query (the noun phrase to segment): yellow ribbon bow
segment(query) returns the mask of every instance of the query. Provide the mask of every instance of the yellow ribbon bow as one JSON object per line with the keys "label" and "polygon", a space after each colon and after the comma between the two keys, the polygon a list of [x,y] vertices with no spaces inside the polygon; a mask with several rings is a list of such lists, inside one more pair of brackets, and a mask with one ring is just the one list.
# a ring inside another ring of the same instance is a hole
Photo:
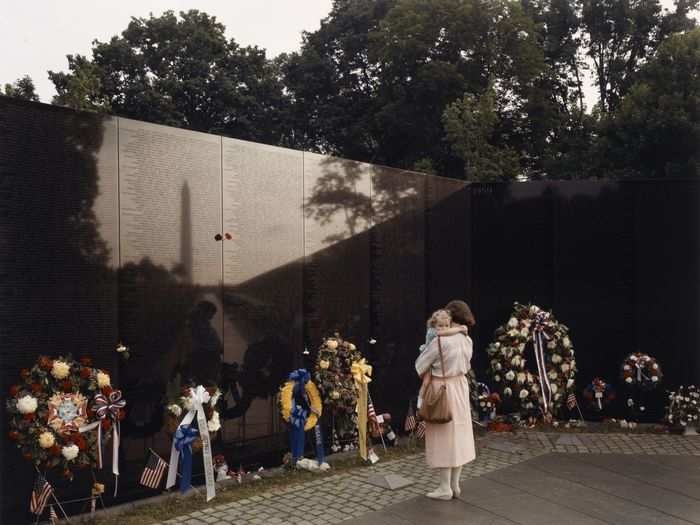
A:
{"label": "yellow ribbon bow", "polygon": [[355,382],[359,385],[362,384],[366,385],[372,381],[371,377],[372,373],[372,365],[367,364],[365,358],[363,358],[358,361],[353,362],[351,368],[351,372]]}

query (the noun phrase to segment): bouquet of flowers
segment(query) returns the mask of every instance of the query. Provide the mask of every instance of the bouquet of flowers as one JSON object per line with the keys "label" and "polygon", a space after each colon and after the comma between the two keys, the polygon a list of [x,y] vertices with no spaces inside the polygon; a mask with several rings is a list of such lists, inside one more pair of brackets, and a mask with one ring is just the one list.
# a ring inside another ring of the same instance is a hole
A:
{"label": "bouquet of flowers", "polygon": [[601,412],[611,403],[615,400],[616,395],[614,390],[610,384],[599,378],[594,378],[590,384],[584,389],[583,395],[588,409],[595,411]]}
{"label": "bouquet of flowers", "polygon": [[[165,410],[166,414],[166,430],[172,434],[175,433],[181,421],[185,414],[194,408],[192,397],[192,387],[186,387],[182,389],[180,397],[167,405]],[[209,395],[209,401],[203,404],[203,407],[207,422],[207,429],[210,434],[215,433],[221,429],[220,415],[218,410],[216,410],[216,406],[222,394],[218,387],[214,386],[205,388]],[[193,444],[193,449],[198,450],[202,448],[202,441],[198,437]]]}
{"label": "bouquet of flowers", "polygon": [[625,385],[632,387],[639,387],[648,390],[654,389],[660,383],[663,376],[661,369],[655,358],[645,354],[637,352],[629,355],[622,363],[621,374]]}
{"label": "bouquet of flowers", "polygon": [[666,419],[669,425],[683,428],[692,427],[697,427],[700,414],[700,392],[696,386],[691,385],[689,386],[680,386],[677,391],[668,392],[666,411]]}

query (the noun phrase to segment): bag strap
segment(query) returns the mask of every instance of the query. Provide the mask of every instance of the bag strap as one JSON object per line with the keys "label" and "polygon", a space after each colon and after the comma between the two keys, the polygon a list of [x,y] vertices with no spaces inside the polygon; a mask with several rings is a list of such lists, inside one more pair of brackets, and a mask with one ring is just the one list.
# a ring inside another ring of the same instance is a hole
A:
{"label": "bag strap", "polygon": [[440,336],[437,336],[439,353],[440,355],[441,367],[443,378],[445,377],[445,373],[444,360],[442,348],[441,344],[441,340]]}

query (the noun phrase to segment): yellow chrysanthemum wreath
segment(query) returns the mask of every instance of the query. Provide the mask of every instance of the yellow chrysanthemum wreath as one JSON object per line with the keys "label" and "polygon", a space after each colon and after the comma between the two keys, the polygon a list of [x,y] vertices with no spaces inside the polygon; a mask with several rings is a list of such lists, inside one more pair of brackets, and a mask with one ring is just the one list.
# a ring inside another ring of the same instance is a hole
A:
{"label": "yellow chrysanthemum wreath", "polygon": [[[318,389],[313,382],[309,381],[305,385],[305,390],[309,400],[310,412],[305,424],[305,431],[312,429],[316,424],[322,412],[322,403],[320,394]],[[284,421],[289,421],[292,414],[293,392],[295,381],[289,380],[281,387],[280,394],[280,405],[281,415]]]}

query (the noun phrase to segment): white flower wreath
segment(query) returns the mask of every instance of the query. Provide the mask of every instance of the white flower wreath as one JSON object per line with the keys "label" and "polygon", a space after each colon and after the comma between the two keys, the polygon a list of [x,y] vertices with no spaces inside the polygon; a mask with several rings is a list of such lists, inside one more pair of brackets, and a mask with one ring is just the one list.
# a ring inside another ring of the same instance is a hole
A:
{"label": "white flower wreath", "polygon": [[526,370],[527,356],[531,356],[532,364],[536,361],[532,350],[535,321],[539,313],[544,320],[541,327],[544,341],[544,364],[551,391],[551,409],[556,415],[565,403],[568,393],[573,391],[575,384],[576,365],[575,354],[567,326],[558,322],[553,316],[534,305],[522,305],[516,302],[510,319],[495,331],[495,339],[487,349],[490,360],[490,375],[493,381],[494,391],[500,393],[504,402],[509,403],[524,416],[533,415],[543,401],[541,382],[537,374]]}

